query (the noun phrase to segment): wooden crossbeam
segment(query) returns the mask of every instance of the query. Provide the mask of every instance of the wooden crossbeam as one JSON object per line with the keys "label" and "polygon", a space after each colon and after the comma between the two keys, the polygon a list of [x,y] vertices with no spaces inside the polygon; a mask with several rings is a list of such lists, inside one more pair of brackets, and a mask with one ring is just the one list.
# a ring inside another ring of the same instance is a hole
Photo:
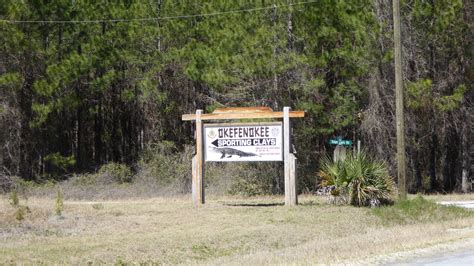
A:
{"label": "wooden crossbeam", "polygon": [[[201,120],[221,120],[242,119],[254,119],[277,118],[283,118],[284,115],[283,112],[263,111],[257,112],[222,112],[206,114],[201,114]],[[289,118],[301,118],[305,116],[305,111],[289,111]],[[196,120],[196,114],[185,114],[181,116],[183,121],[187,121]]]}
{"label": "wooden crossbeam", "polygon": [[269,107],[228,107],[224,108],[217,108],[211,113],[244,113],[263,112],[273,112],[273,110]]}

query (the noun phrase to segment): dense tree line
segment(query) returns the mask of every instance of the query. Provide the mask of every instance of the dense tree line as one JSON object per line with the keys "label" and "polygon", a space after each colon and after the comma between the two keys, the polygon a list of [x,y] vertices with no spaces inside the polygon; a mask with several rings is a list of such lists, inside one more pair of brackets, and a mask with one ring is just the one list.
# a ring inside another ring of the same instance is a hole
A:
{"label": "dense tree line", "polygon": [[[68,173],[91,171],[108,162],[135,163],[145,148],[162,141],[172,141],[179,147],[193,142],[192,125],[181,121],[181,114],[190,113],[199,108],[209,112],[220,106],[267,106],[279,111],[284,106],[307,110],[306,119],[296,122],[295,138],[301,169],[301,187],[312,187],[319,159],[331,151],[328,139],[336,136],[362,140],[363,146],[394,167],[395,144],[393,55],[391,0],[321,0],[302,4],[295,0],[263,1],[185,1],[151,0],[142,1],[0,0],[0,82],[0,170],[3,174],[18,175],[27,180],[65,178]],[[406,95],[408,181],[411,191],[452,191],[460,188],[463,169],[472,175],[473,130],[472,4],[465,0],[405,0],[402,7],[404,76]]]}

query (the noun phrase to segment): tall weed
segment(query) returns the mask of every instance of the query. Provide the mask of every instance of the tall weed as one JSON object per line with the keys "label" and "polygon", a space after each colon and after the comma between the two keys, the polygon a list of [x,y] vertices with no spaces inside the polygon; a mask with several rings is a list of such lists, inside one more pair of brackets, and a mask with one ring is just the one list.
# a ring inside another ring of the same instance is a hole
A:
{"label": "tall weed", "polygon": [[63,196],[61,190],[58,188],[56,196],[55,205],[55,212],[57,216],[62,216],[64,202],[63,204]]}
{"label": "tall weed", "polygon": [[20,204],[19,203],[18,193],[16,189],[15,189],[10,192],[10,204],[15,207],[16,207]]}

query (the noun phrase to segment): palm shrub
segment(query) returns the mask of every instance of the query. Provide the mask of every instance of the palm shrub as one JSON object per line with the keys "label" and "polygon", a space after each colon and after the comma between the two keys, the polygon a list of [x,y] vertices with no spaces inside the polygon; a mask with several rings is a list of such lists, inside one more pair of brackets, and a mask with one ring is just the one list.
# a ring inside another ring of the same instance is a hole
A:
{"label": "palm shrub", "polygon": [[339,196],[347,200],[351,205],[358,206],[364,206],[368,204],[370,200],[375,199],[384,202],[391,202],[394,198],[396,194],[396,187],[393,178],[389,175],[388,170],[384,161],[377,160],[371,157],[366,152],[362,152],[355,155],[349,154],[344,161],[341,160],[334,162],[329,158],[324,158],[321,163],[321,167],[318,174],[322,179],[321,186],[336,186],[332,193],[333,196]]}
{"label": "palm shrub", "polygon": [[343,201],[347,201],[348,185],[350,182],[349,176],[346,171],[347,170],[344,166],[344,161],[339,160],[334,163],[331,158],[327,157],[321,161],[319,175],[322,179],[321,185],[324,187],[332,186],[336,188],[330,192],[332,196],[341,197]]}

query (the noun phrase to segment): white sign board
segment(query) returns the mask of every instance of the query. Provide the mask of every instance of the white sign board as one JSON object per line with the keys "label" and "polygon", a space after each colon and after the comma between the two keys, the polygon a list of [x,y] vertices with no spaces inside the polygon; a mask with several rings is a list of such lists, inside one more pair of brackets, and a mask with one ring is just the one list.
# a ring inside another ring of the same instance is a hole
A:
{"label": "white sign board", "polygon": [[233,161],[283,161],[283,145],[282,122],[270,122],[268,123],[228,124],[204,124],[204,141],[205,161],[216,161],[220,162]]}

